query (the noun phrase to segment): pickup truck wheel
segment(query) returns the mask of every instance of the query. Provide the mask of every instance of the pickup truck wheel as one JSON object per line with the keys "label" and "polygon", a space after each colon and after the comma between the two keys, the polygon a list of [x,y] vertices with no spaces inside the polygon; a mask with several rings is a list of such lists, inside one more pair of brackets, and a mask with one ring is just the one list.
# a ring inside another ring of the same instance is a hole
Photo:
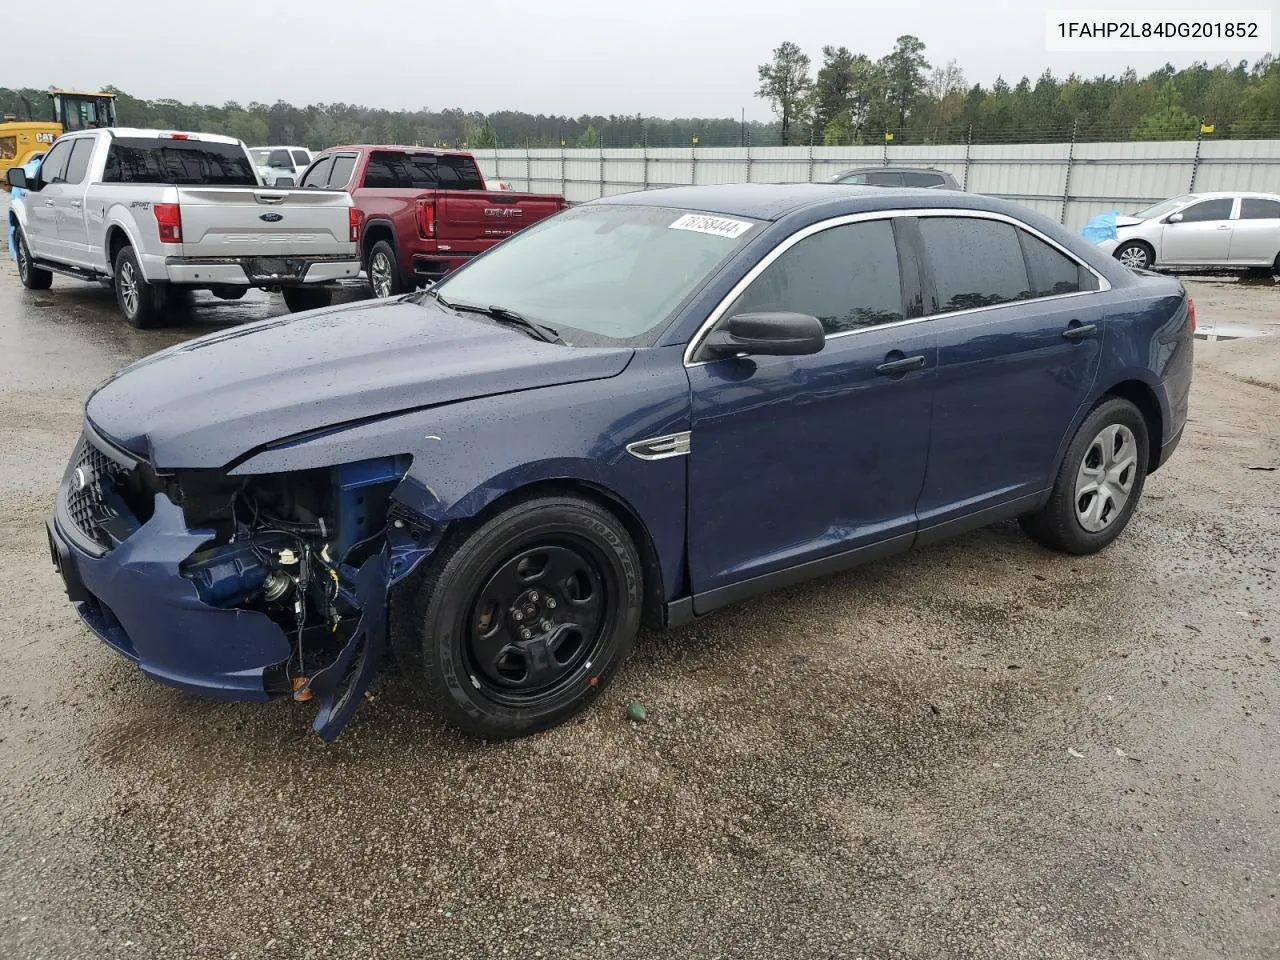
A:
{"label": "pickup truck wheel", "polygon": [[332,290],[325,286],[296,286],[282,288],[281,292],[286,305],[291,312],[298,312],[326,307],[332,303]]}
{"label": "pickup truck wheel", "polygon": [[219,299],[226,301],[237,301],[243,298],[249,288],[247,286],[221,285],[210,288],[210,292]]}
{"label": "pickup truck wheel", "polygon": [[570,496],[546,496],[519,502],[496,514],[467,535],[445,543],[419,574],[405,584],[393,614],[392,641],[397,660],[411,682],[447,722],[469,734],[488,739],[506,739],[530,734],[562,722],[596,698],[630,651],[640,623],[642,600],[641,562],[633,543],[619,520],[593,502]]}
{"label": "pickup truck wheel", "polygon": [[164,326],[167,301],[165,288],[145,280],[132,247],[124,246],[117,253],[114,266],[114,283],[118,305],[127,322],[132,326],[142,329]]}
{"label": "pickup truck wheel", "polygon": [[23,231],[19,228],[16,232],[16,255],[20,279],[24,287],[35,290],[42,290],[47,289],[51,286],[53,277],[52,272],[36,267],[32,262]]}
{"label": "pickup truck wheel", "polygon": [[400,272],[394,250],[387,241],[377,241],[370,252],[368,263],[368,275],[371,291],[374,297],[383,298],[402,293],[407,289]]}

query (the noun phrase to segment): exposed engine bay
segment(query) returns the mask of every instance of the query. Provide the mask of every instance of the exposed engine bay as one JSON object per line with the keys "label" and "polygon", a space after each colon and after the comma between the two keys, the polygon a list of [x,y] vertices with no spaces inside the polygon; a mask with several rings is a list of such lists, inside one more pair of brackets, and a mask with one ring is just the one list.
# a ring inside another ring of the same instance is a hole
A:
{"label": "exposed engine bay", "polygon": [[[203,602],[213,607],[249,610],[267,615],[290,638],[291,654],[288,661],[267,672],[264,679],[268,694],[320,700],[321,714],[316,725],[321,734],[332,713],[348,713],[355,706],[343,700],[359,674],[378,666],[369,659],[379,657],[384,647],[386,594],[391,579],[388,555],[392,538],[410,550],[424,539],[425,527],[420,518],[397,517],[390,496],[409,468],[409,457],[389,457],[315,470],[240,478],[218,471],[179,471],[169,489],[190,531],[213,531],[214,537],[179,565],[180,574],[192,583]],[[402,536],[388,538],[392,525]]]}

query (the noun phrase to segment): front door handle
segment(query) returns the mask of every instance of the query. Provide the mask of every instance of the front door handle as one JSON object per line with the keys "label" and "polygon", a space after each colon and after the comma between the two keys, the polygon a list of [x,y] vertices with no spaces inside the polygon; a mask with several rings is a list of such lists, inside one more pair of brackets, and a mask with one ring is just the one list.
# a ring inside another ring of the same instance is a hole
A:
{"label": "front door handle", "polygon": [[72,200],[70,205],[74,208],[80,208],[82,205],[82,201],[78,200]]}
{"label": "front door handle", "polygon": [[875,373],[879,375],[899,376],[912,371],[922,369],[926,363],[926,358],[922,355],[889,360],[875,367]]}
{"label": "front door handle", "polygon": [[44,201],[45,205],[50,207],[54,206],[54,201],[51,199],[47,199]]}
{"label": "front door handle", "polygon": [[1093,323],[1086,324],[1082,324],[1077,321],[1073,320],[1067,328],[1062,334],[1063,338],[1068,340],[1075,341],[1086,339],[1094,336],[1097,332],[1097,324]]}
{"label": "front door handle", "polygon": [[1223,224],[1217,227],[1218,230],[1228,230],[1232,229],[1231,224]]}

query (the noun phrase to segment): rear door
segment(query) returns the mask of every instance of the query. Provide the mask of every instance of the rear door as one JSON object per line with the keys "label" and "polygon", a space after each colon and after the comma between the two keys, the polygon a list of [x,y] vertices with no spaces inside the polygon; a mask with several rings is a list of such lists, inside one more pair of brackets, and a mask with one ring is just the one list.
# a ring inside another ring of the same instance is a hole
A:
{"label": "rear door", "polygon": [[1228,258],[1234,222],[1232,216],[1235,199],[1227,197],[1202,200],[1178,212],[1181,218],[1178,222],[1165,222],[1163,229],[1158,262],[1163,264],[1206,265],[1225,264]]}
{"label": "rear door", "polygon": [[1086,400],[1098,368],[1104,321],[1103,309],[1089,293],[1101,285],[1094,273],[1046,239],[1004,220],[950,213],[916,219],[926,267],[925,294],[938,347],[938,368],[930,436],[928,468],[918,508],[922,537],[926,529],[1029,497],[1050,486],[1058,447],[1081,404]]}
{"label": "rear door", "polygon": [[1273,266],[1280,257],[1280,200],[1258,197],[1242,197],[1240,201],[1237,218],[1234,222],[1231,234],[1229,260],[1232,265],[1251,266]]}
{"label": "rear door", "polygon": [[88,228],[84,206],[86,184],[90,163],[99,138],[92,136],[81,136],[74,140],[64,176],[64,186],[55,200],[59,241],[64,256],[69,262],[79,265],[91,265]]}

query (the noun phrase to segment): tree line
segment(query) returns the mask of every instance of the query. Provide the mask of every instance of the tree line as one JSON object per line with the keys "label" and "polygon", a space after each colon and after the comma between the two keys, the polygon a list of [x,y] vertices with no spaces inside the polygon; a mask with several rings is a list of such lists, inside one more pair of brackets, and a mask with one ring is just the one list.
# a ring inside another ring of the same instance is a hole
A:
{"label": "tree line", "polygon": [[[1057,78],[1047,70],[1034,81],[1025,76],[1011,85],[1001,77],[989,86],[967,83],[959,63],[930,64],[924,43],[910,35],[899,37],[890,52],[876,59],[843,46],[823,46],[818,68],[796,44],[784,41],[758,69],[758,95],[771,105],[777,120],[767,123],[731,118],[657,118],[638,115],[547,115],[505,110],[487,114],[458,108],[394,110],[343,103],[306,105],[225,102],[220,106],[136,97],[116,88],[120,124],[229,134],[251,145],[295,144],[317,149],[343,143],[391,143],[480,148],[491,147],[567,148],[827,144],[915,144],[1194,139],[1198,137],[1250,139],[1280,137],[1280,63],[1269,55],[1253,64],[1195,64],[1180,71],[1169,65],[1140,78],[1132,69],[1115,76]],[[44,90],[0,88],[0,114],[48,119],[48,99]]]}
{"label": "tree line", "polygon": [[1245,61],[1211,67],[1204,61],[1178,71],[1170,64],[1141,78],[1131,69],[1114,76],[1056,78],[1048,69],[1034,81],[1024,76],[1012,86],[1001,76],[989,87],[968,84],[956,60],[935,66],[927,59],[925,43],[912,35],[899,36],[891,51],[877,59],[842,46],[825,46],[815,73],[810,57],[793,42],[781,42],[768,62],[758,66],[758,96],[769,102],[778,120],[779,142],[835,145],[872,143],[1047,142],[1066,140],[1172,140],[1211,137],[1250,139],[1280,137],[1280,62],[1269,54],[1252,65]]}

